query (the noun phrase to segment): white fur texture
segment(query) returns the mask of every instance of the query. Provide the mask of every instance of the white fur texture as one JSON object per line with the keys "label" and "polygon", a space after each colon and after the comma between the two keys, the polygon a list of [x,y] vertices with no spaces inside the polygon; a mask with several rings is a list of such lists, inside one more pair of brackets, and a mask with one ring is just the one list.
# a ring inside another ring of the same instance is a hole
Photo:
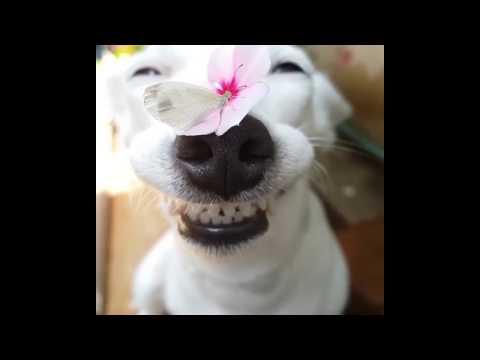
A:
{"label": "white fur texture", "polygon": [[[136,273],[133,299],[139,314],[160,314],[164,311],[174,314],[339,314],[343,311],[348,295],[348,272],[344,258],[327,221],[323,207],[308,186],[307,175],[314,159],[314,152],[307,136],[321,137],[327,144],[334,141],[333,125],[351,115],[351,107],[335,89],[326,76],[317,72],[304,52],[294,46],[269,46],[272,67],[281,62],[295,62],[306,72],[270,74],[267,80],[270,90],[267,96],[251,112],[268,127],[276,148],[275,161],[264,182],[259,187],[271,197],[281,191],[286,191],[284,195],[274,198],[267,232],[232,254],[222,256],[211,254],[188,242],[173,227],[146,257]],[[150,84],[164,80],[184,81],[207,87],[206,68],[209,56],[216,46],[152,46],[133,59],[130,65],[110,80],[110,88],[121,134],[129,147],[132,166],[139,177],[160,191],[186,200],[195,195],[195,189],[189,189],[172,165],[171,149],[175,137],[170,127],[155,122],[143,108],[141,96],[144,88]],[[155,67],[163,73],[159,76],[130,77],[136,70],[145,66]]]}

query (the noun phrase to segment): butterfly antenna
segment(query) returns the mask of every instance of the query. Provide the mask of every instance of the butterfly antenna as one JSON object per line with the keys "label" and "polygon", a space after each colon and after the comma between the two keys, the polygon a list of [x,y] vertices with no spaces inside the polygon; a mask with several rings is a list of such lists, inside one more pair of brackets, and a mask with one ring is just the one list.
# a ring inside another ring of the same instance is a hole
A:
{"label": "butterfly antenna", "polygon": [[244,66],[244,64],[240,64],[236,69],[234,72],[234,78],[236,78],[238,70],[242,67]]}

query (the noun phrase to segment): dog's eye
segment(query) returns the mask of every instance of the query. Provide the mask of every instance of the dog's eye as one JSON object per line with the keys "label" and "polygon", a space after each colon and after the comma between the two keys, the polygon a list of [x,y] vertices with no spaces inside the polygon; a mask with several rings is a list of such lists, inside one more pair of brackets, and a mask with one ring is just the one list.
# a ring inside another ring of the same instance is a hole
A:
{"label": "dog's eye", "polygon": [[271,73],[280,73],[299,72],[304,72],[302,68],[298,65],[294,63],[290,62],[285,62],[283,63],[278,64],[271,69]]}
{"label": "dog's eye", "polygon": [[144,67],[137,70],[133,73],[132,77],[141,76],[156,76],[161,75],[160,71],[152,67]]}

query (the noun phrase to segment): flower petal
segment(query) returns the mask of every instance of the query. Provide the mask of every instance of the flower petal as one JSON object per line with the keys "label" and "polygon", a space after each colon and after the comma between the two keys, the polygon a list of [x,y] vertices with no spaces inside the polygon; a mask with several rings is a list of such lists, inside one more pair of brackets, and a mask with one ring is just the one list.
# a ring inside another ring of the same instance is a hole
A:
{"label": "flower petal", "polygon": [[268,88],[266,84],[262,83],[257,83],[240,92],[237,98],[233,99],[227,106],[225,106],[221,115],[221,121],[216,131],[216,135],[221,136],[232,127],[240,124],[242,120],[255,105],[266,95]]}
{"label": "flower petal", "polygon": [[220,123],[220,109],[216,109],[211,113],[204,118],[204,119],[182,134],[181,135],[191,136],[204,135],[212,133],[217,129]]}
{"label": "flower petal", "polygon": [[230,80],[234,76],[233,60],[233,56],[234,46],[222,46],[218,48],[211,54],[208,66],[208,79],[210,83],[214,86],[219,83],[226,80]]}
{"label": "flower petal", "polygon": [[239,85],[251,85],[261,80],[267,75],[271,65],[270,58],[267,47],[263,46],[236,46],[233,52],[233,63],[236,74],[236,78]]}

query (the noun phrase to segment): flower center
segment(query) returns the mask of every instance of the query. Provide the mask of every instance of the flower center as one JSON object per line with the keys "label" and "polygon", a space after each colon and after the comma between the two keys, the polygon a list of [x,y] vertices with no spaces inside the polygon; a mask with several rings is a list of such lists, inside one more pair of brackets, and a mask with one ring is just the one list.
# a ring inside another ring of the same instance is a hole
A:
{"label": "flower center", "polygon": [[221,87],[217,88],[217,93],[225,98],[226,103],[236,97],[240,90],[236,81],[234,77],[230,82],[223,81],[219,84],[220,86]]}
{"label": "flower center", "polygon": [[232,97],[232,92],[228,90],[226,90],[223,95],[225,97],[227,98],[225,99],[230,99],[231,95]]}

